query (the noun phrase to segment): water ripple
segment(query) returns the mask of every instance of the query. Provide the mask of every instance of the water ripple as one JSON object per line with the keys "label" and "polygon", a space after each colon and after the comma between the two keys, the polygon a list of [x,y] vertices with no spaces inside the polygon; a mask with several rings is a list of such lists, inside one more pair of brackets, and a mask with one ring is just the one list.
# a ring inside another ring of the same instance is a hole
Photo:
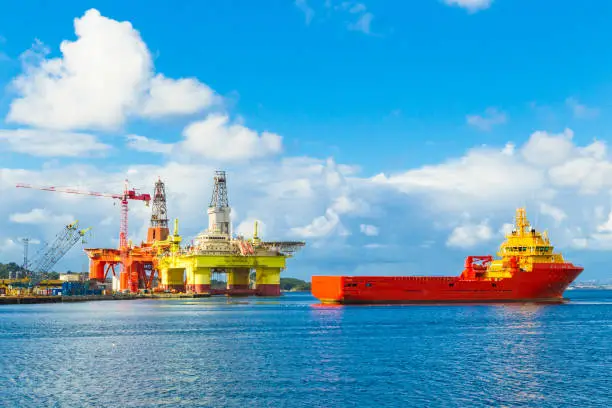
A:
{"label": "water ripple", "polygon": [[369,407],[388,406],[413,407],[521,407],[610,406],[611,379],[608,372],[612,364],[612,305],[610,292],[595,294],[573,290],[574,301],[567,305],[322,307],[309,295],[288,295],[279,300],[251,299],[228,303],[225,299],[191,299],[39,305],[13,305],[0,307],[0,345],[3,359],[0,368],[0,400],[4,406],[35,407],[149,407],[153,406],[248,407]]}

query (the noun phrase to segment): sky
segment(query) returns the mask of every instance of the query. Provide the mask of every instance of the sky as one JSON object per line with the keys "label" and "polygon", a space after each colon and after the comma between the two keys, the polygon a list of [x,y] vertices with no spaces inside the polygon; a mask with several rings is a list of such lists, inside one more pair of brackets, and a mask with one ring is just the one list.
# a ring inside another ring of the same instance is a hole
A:
{"label": "sky", "polygon": [[[22,237],[31,238],[30,253],[34,253],[71,221],[93,228],[86,244],[79,244],[58,264],[57,269],[86,270],[88,261],[81,248],[117,246],[120,208],[116,200],[16,188],[18,183],[120,193],[125,179],[142,192],[151,192],[158,176],[166,183],[169,216],[180,221],[180,232],[188,242],[207,226],[206,212],[215,170],[226,170],[234,233],[250,234],[257,219],[264,239],[304,240],[307,246],[290,261],[285,275],[306,279],[318,274],[395,275],[458,275],[467,255],[495,254],[518,207],[524,206],[534,227],[548,232],[553,244],[569,260],[586,268],[579,280],[608,280],[612,232],[612,158],[609,151],[612,101],[611,3],[602,1],[590,8],[573,1],[481,0],[414,0],[409,2],[308,0],[254,2],[245,0],[157,3],[138,1],[71,1],[25,0],[0,7],[0,262],[23,262]],[[139,202],[130,202],[129,237],[136,243],[144,239],[150,210]]]}

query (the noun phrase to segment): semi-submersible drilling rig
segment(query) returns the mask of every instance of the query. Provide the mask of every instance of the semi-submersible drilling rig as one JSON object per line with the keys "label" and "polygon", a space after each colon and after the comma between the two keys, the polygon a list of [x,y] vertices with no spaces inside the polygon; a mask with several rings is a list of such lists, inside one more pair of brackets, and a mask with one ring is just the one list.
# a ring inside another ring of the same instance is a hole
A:
{"label": "semi-submersible drilling rig", "polygon": [[[173,234],[169,234],[165,188],[161,179],[156,182],[153,196],[152,215],[146,241],[137,246],[128,245],[127,254],[122,255],[118,249],[85,249],[90,259],[90,278],[103,282],[111,270],[115,276],[115,267],[123,262],[119,280],[119,290],[135,292],[141,289],[152,289],[156,291],[180,292],[207,295],[215,294],[238,295],[280,296],[280,274],[286,267],[286,260],[306,244],[299,241],[262,241],[258,234],[256,221],[252,238],[248,239],[242,236],[233,236],[231,229],[231,208],[228,201],[226,172],[217,170],[214,177],[213,193],[208,209],[208,228],[199,234],[190,245],[181,247],[182,238],[178,233],[178,220],[175,220]],[[225,275],[226,288],[211,288],[212,276]],[[250,284],[253,271],[255,275],[254,284]],[[155,280],[159,284],[153,288]]]}

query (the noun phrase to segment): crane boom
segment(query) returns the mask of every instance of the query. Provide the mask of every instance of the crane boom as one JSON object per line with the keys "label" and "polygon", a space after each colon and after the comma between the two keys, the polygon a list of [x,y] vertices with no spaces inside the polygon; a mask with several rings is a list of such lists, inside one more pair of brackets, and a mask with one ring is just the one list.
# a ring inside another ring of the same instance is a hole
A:
{"label": "crane boom", "polygon": [[91,228],[79,229],[78,221],[65,226],[60,233],[58,233],[52,243],[44,246],[37,254],[35,259],[32,264],[32,273],[33,283],[37,283],[46,276],[46,275],[70,250],[82,237],[84,243],[85,235]]}
{"label": "crane boom", "polygon": [[117,194],[86,191],[68,188],[60,188],[53,186],[35,186],[30,184],[20,183],[15,186],[18,188],[25,188],[59,192],[74,194],[86,195],[112,198],[122,200],[127,200],[127,199],[143,201],[147,203],[151,201],[151,195],[146,193],[142,194],[137,194],[136,189],[128,189],[127,180],[126,181],[126,185],[123,194]]}

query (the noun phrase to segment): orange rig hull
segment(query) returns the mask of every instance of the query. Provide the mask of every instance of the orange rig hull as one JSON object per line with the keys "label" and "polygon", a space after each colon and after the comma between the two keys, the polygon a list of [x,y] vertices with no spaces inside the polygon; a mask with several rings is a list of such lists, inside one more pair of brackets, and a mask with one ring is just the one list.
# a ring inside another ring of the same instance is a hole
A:
{"label": "orange rig hull", "polygon": [[434,303],[535,302],[549,302],[558,303],[563,302],[563,293],[584,269],[580,266],[576,266],[571,263],[538,263],[533,265],[533,271],[516,270],[511,278],[485,279],[463,275],[457,277],[419,276],[312,276],[312,294],[323,303],[340,304],[389,304]]}

